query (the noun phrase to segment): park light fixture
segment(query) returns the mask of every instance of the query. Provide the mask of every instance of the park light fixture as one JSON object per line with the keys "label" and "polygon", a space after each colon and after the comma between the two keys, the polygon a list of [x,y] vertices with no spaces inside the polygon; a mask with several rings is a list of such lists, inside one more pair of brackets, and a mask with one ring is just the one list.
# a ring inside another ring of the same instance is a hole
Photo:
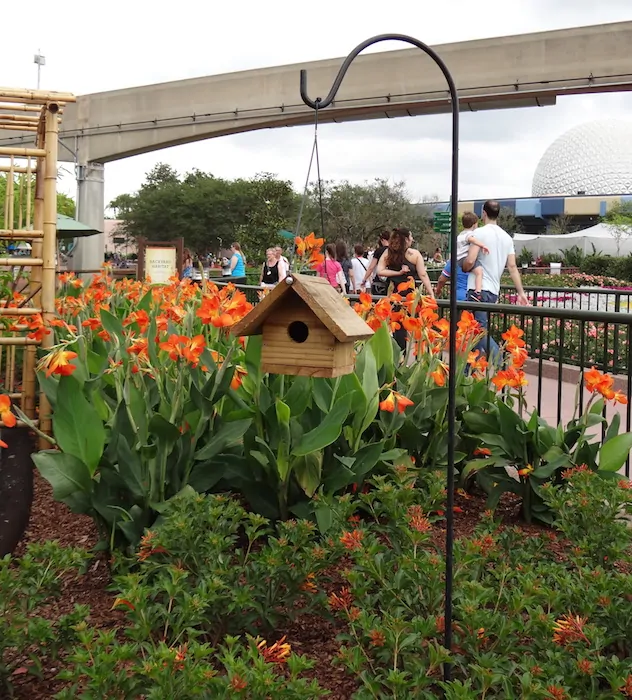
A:
{"label": "park light fixture", "polygon": [[38,53],[34,54],[34,62],[37,66],[37,88],[39,91],[40,87],[41,71],[42,66],[46,66],[46,61],[45,56],[40,53],[40,49],[38,49]]}

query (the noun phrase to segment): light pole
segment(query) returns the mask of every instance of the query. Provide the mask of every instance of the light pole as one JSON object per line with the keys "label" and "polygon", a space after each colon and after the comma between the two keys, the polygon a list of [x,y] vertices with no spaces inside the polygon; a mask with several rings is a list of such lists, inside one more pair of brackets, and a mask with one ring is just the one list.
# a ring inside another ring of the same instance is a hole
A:
{"label": "light pole", "polygon": [[41,70],[42,66],[46,65],[45,55],[44,57],[40,52],[40,49],[38,49],[38,53],[34,55],[34,62],[37,66],[37,90],[41,89],[40,88]]}

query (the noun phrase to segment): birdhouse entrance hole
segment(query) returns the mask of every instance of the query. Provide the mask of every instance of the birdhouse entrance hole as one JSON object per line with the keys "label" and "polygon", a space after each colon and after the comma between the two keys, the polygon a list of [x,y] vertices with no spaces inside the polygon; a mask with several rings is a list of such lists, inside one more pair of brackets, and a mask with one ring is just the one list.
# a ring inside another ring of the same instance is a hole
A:
{"label": "birdhouse entrance hole", "polygon": [[288,334],[291,339],[292,340],[297,343],[304,343],[308,339],[309,333],[309,329],[306,323],[302,321],[294,321],[288,325]]}

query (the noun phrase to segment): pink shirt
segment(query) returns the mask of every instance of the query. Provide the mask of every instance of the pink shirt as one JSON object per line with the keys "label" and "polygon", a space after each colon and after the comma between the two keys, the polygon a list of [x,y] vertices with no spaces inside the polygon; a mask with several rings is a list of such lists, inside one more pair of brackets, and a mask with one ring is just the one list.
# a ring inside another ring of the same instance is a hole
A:
{"label": "pink shirt", "polygon": [[336,277],[338,272],[342,272],[342,268],[339,262],[329,259],[327,259],[316,268],[320,277],[327,278],[331,286],[335,287],[339,287]]}

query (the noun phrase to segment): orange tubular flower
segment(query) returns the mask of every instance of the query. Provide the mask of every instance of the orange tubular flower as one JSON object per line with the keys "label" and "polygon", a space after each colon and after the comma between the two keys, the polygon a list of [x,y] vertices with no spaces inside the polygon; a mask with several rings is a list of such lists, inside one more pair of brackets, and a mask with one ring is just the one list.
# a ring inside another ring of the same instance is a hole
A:
{"label": "orange tubular flower", "polygon": [[584,631],[584,627],[588,618],[566,614],[555,622],[554,628],[553,643],[566,647],[573,643],[581,642],[590,643]]}
{"label": "orange tubular flower", "polygon": [[[0,396],[0,419],[4,424],[5,427],[10,428],[15,427],[17,421],[16,417],[11,410],[11,400],[9,396],[4,394]],[[8,446],[2,445],[6,448]]]}
{"label": "orange tubular flower", "polygon": [[343,544],[344,548],[350,551],[354,551],[358,550],[362,548],[362,541],[364,536],[364,532],[358,529],[354,529],[354,530],[346,532],[340,537],[340,542]]}
{"label": "orange tubular flower", "polygon": [[50,353],[42,359],[39,369],[46,369],[46,377],[50,377],[53,373],[62,376],[69,376],[77,369],[76,365],[71,364],[71,360],[77,358],[77,353],[71,351],[59,349]]}
{"label": "orange tubular flower", "polygon": [[257,648],[267,663],[274,663],[278,664],[285,663],[291,652],[291,645],[285,642],[287,636],[283,636],[280,640],[269,647],[267,645],[267,641],[263,640],[257,644]]}

